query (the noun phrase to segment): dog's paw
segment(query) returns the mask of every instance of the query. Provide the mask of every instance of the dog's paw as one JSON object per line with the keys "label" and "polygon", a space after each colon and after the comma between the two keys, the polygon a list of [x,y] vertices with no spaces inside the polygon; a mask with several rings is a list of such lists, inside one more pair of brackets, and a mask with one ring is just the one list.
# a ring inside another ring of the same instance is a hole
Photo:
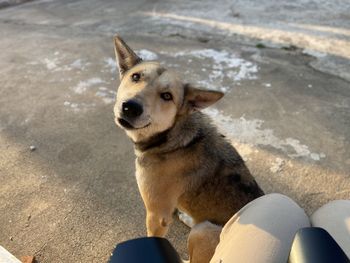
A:
{"label": "dog's paw", "polygon": [[181,221],[186,225],[191,228],[195,225],[195,223],[192,217],[185,213],[181,211],[178,211],[178,216],[180,221]]}

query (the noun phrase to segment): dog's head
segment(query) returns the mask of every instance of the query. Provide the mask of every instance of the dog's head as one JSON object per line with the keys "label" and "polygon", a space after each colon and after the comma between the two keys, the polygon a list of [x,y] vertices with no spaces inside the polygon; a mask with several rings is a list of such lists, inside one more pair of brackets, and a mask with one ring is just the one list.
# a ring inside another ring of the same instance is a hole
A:
{"label": "dog's head", "polygon": [[128,136],[135,142],[143,141],[158,133],[162,132],[172,127],[177,117],[181,115],[189,114],[209,106],[214,103],[222,97],[223,93],[215,91],[202,90],[182,81],[175,73],[162,66],[159,62],[149,61],[142,61],[135,53],[118,35],[114,39],[116,57],[119,65],[120,81],[120,85],[118,89],[116,103],[114,109],[116,124],[125,130]]}

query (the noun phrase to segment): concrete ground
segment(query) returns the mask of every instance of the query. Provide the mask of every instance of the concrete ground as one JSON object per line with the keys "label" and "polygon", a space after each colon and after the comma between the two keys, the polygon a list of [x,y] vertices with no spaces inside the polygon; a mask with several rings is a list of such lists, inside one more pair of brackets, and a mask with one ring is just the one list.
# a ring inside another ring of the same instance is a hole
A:
{"label": "concrete ground", "polygon": [[[146,59],[158,59],[180,72],[185,80],[195,82],[206,87],[225,91],[226,95],[221,102],[206,111],[242,154],[253,174],[266,192],[279,192],[291,196],[310,214],[323,204],[332,199],[350,199],[350,30],[349,1],[301,0],[290,3],[286,1],[229,1],[222,0],[214,4],[210,1],[128,1],[66,0],[58,1],[42,0],[0,9],[0,179],[0,244],[16,256],[35,255],[39,262],[105,262],[115,244],[124,240],[145,235],[145,211],[134,179],[134,157],[132,145],[121,130],[114,125],[113,102],[118,81],[111,37],[117,32]],[[182,256],[186,257],[187,227],[175,220],[168,237]]]}

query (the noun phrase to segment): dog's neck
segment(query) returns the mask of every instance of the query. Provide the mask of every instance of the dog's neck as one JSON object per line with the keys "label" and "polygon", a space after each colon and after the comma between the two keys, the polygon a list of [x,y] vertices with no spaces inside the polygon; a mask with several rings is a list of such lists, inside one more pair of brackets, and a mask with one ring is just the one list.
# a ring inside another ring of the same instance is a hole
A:
{"label": "dog's neck", "polygon": [[134,143],[135,147],[135,149],[139,151],[144,152],[153,148],[162,146],[162,145],[166,143],[168,139],[168,135],[171,129],[172,128],[169,129],[164,131],[156,134],[146,140]]}
{"label": "dog's neck", "polygon": [[204,127],[209,125],[203,125],[206,121],[203,120],[207,118],[202,113],[198,112],[185,116],[179,116],[177,120],[174,125],[170,128],[162,132],[156,134],[146,140],[139,142],[134,143],[137,156],[147,153],[162,154],[171,152],[188,147],[196,143],[204,138],[206,134]]}

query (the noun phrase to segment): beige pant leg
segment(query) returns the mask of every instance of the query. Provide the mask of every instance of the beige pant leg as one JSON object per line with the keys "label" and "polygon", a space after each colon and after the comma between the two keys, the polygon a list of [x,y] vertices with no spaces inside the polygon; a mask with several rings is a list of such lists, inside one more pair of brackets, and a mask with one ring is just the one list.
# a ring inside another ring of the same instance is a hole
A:
{"label": "beige pant leg", "polygon": [[287,197],[280,194],[268,194],[257,199],[249,203],[234,215],[224,227],[220,236],[220,241],[210,262],[213,263],[272,263],[279,263],[286,262],[288,258],[294,236],[300,228],[310,226],[309,219],[305,213],[294,201]]}
{"label": "beige pant leg", "polygon": [[330,234],[337,242],[349,258],[350,258],[350,200],[336,200],[338,201],[333,201],[323,206],[316,211],[311,217],[311,224],[316,227],[321,227],[328,231]]}

